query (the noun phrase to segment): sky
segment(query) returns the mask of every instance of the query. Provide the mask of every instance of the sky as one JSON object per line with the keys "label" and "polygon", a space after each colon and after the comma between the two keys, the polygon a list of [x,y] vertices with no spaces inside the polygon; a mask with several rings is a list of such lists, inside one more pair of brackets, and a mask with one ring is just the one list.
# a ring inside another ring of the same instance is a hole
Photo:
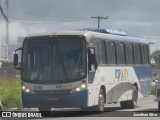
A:
{"label": "sky", "polygon": [[[155,43],[151,47],[151,52],[160,49],[160,17],[159,10],[160,12],[160,0],[8,0],[9,2],[8,17],[9,15],[9,43],[13,44],[17,43],[18,37],[23,37],[33,33],[40,32],[52,31],[61,30],[65,30],[87,28],[97,28],[97,19],[91,19],[91,16],[99,16],[108,17],[108,19],[100,20],[100,28],[119,30],[125,31],[129,36],[144,38],[149,41]],[[1,41],[5,39],[6,33],[6,24],[4,18],[0,12],[0,37]],[[5,0],[0,0],[0,2],[5,14],[6,12],[6,7]]]}

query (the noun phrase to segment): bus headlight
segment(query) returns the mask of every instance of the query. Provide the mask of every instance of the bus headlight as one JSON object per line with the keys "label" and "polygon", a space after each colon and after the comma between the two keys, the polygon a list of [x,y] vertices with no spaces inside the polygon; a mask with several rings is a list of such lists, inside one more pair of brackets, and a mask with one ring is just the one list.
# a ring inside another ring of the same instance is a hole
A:
{"label": "bus headlight", "polygon": [[22,87],[22,91],[26,93],[33,93],[31,89],[26,87],[23,85]]}
{"label": "bus headlight", "polygon": [[76,89],[76,92],[79,92],[81,90],[78,86]]}
{"label": "bus headlight", "polygon": [[73,88],[71,92],[79,92],[85,89],[86,89],[86,87],[85,83],[83,83],[81,84],[75,88],[74,89]]}
{"label": "bus headlight", "polygon": [[25,86],[22,86],[22,90],[25,90]]}
{"label": "bus headlight", "polygon": [[26,89],[25,90],[26,93],[30,93],[31,90],[28,88]]}
{"label": "bus headlight", "polygon": [[83,89],[87,86],[84,84],[82,84],[81,87]]}

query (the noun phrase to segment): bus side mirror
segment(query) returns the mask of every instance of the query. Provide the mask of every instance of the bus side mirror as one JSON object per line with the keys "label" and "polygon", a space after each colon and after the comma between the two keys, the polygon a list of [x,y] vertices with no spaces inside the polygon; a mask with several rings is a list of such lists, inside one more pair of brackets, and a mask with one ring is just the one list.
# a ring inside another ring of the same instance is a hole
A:
{"label": "bus side mirror", "polygon": [[18,56],[17,51],[21,50],[22,52],[22,48],[19,48],[15,50],[14,59],[13,63],[16,69],[21,70],[22,70],[21,67],[18,67]]}
{"label": "bus side mirror", "polygon": [[14,66],[16,67],[18,64],[18,54],[16,52],[14,55]]}

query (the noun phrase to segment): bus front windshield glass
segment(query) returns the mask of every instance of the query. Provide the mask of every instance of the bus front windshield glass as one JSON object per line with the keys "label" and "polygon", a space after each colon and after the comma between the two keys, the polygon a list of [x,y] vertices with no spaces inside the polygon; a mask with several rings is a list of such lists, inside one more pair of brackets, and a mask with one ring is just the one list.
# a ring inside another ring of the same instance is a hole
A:
{"label": "bus front windshield glass", "polygon": [[25,82],[38,83],[58,83],[56,84],[63,83],[72,82],[80,80],[86,77],[86,67],[85,46],[85,40],[77,37],[75,38],[58,38],[54,40],[46,39],[30,39],[25,41],[24,44],[22,62],[22,78]]}

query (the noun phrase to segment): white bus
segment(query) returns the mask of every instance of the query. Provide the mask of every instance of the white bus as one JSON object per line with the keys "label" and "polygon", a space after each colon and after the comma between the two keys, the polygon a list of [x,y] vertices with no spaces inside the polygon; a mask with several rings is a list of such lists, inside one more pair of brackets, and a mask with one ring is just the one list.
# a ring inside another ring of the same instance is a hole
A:
{"label": "white bus", "polygon": [[[17,69],[21,70],[22,92],[23,107],[28,108],[39,108],[40,111],[49,111],[53,108],[73,108],[78,107],[83,109],[90,108],[94,108],[95,111],[104,111],[105,104],[109,104],[119,102],[123,108],[134,108],[137,104],[137,99],[150,94],[151,88],[151,69],[149,55],[149,42],[143,39],[131,37],[129,37],[123,34],[113,34],[104,29],[86,29],[82,30],[68,31],[47,33],[29,36],[24,38],[23,46],[15,51],[14,60],[14,64]],[[17,51],[22,50],[21,66],[18,66],[18,56]]]}

